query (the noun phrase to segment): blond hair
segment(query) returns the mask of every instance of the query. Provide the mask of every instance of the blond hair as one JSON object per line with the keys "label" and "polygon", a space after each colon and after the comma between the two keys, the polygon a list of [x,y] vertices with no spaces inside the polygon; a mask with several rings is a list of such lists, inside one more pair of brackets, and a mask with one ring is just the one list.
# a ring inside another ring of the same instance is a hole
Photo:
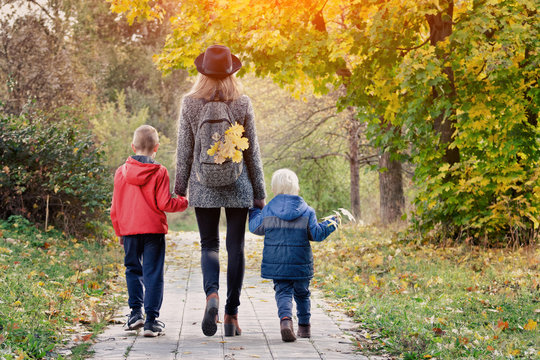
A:
{"label": "blond hair", "polygon": [[272,192],[276,195],[282,194],[297,195],[299,194],[299,181],[297,175],[292,171],[288,169],[279,169],[273,173],[271,184]]}
{"label": "blond hair", "polygon": [[159,144],[159,138],[157,130],[153,127],[149,125],[141,125],[136,129],[134,133],[132,142],[136,150],[142,152],[147,153],[151,153],[156,145]]}
{"label": "blond hair", "polygon": [[242,87],[240,83],[233,74],[221,79],[210,77],[200,73],[199,74],[195,83],[191,89],[186,95],[196,98],[203,98],[207,100],[213,100],[212,98],[217,90],[221,91],[225,101],[230,101],[238,99],[242,94]]}

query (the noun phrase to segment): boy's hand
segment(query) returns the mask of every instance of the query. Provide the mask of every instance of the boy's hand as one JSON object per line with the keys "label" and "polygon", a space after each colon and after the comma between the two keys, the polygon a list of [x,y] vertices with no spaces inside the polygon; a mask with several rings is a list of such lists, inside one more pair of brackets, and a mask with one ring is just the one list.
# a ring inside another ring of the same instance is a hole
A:
{"label": "boy's hand", "polygon": [[335,215],[335,216],[330,217],[331,225],[335,226],[336,230],[338,228],[340,224],[340,220],[339,216]]}
{"label": "boy's hand", "polygon": [[124,241],[123,237],[118,237],[119,243],[122,247],[124,245]]}
{"label": "boy's hand", "polygon": [[254,203],[254,207],[261,209],[263,209],[265,205],[265,200],[263,199],[254,199],[253,202]]}
{"label": "boy's hand", "polygon": [[189,205],[189,201],[187,197],[185,196],[180,196],[181,199],[185,200],[185,206],[186,204],[185,208],[181,211],[185,211],[187,209]]}

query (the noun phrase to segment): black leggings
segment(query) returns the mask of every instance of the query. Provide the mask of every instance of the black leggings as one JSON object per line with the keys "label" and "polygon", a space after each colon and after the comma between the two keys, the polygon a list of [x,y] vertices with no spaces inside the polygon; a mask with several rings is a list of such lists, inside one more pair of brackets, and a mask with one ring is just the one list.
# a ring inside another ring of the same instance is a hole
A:
{"label": "black leggings", "polygon": [[[243,280],[245,268],[244,247],[245,230],[248,208],[225,208],[226,219],[227,223],[226,242],[226,247],[228,255],[227,276],[227,299],[225,307],[225,313],[231,315],[237,314],[240,303],[240,296]],[[207,296],[214,292],[217,293],[219,288],[219,223],[221,208],[195,208],[195,212],[198,224],[201,241],[201,265],[203,276],[203,284],[204,290]]]}

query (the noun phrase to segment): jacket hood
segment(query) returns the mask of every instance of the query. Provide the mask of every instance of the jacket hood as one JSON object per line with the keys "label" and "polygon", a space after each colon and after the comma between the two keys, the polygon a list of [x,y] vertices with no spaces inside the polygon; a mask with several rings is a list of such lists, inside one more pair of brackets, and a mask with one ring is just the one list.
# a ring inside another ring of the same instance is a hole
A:
{"label": "jacket hood", "polygon": [[147,163],[138,161],[132,157],[129,157],[124,164],[122,169],[122,173],[126,179],[126,182],[130,184],[140,186],[146,184],[150,179],[159,169],[161,165],[156,163]]}
{"label": "jacket hood", "polygon": [[307,204],[301,196],[283,194],[279,194],[270,201],[267,205],[270,213],[277,217],[286,221],[290,221],[296,219],[305,213],[308,208]]}

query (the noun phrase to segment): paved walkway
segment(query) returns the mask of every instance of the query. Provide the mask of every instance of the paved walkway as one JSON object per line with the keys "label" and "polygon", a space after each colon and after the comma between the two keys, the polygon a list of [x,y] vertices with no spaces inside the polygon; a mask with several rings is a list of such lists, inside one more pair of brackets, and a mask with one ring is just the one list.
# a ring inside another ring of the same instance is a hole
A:
{"label": "paved walkway", "polygon": [[[224,337],[222,326],[218,326],[218,332],[212,337],[203,336],[200,325],[205,304],[205,297],[202,287],[202,276],[199,263],[198,233],[182,232],[167,236],[167,249],[164,299],[160,318],[166,325],[166,335],[155,338],[144,338],[142,332],[128,331],[121,325],[113,325],[100,335],[92,348],[94,352],[94,359],[205,359],[326,359],[330,360],[347,359],[376,359],[363,356],[355,352],[351,339],[339,328],[335,318],[330,317],[323,308],[327,306],[315,290],[312,299],[312,339],[299,339],[291,344],[282,342],[279,330],[279,322],[271,282],[260,278],[258,268],[262,240],[252,235],[247,235],[246,244],[246,271],[239,312],[239,321],[243,335],[234,337]],[[226,284],[225,267],[222,262],[220,318],[222,321]],[[343,326],[350,328],[352,324],[343,319]],[[122,315],[130,312],[127,307],[119,311]],[[220,256],[225,259],[226,251],[222,249]],[[298,324],[295,319],[295,331]]]}

